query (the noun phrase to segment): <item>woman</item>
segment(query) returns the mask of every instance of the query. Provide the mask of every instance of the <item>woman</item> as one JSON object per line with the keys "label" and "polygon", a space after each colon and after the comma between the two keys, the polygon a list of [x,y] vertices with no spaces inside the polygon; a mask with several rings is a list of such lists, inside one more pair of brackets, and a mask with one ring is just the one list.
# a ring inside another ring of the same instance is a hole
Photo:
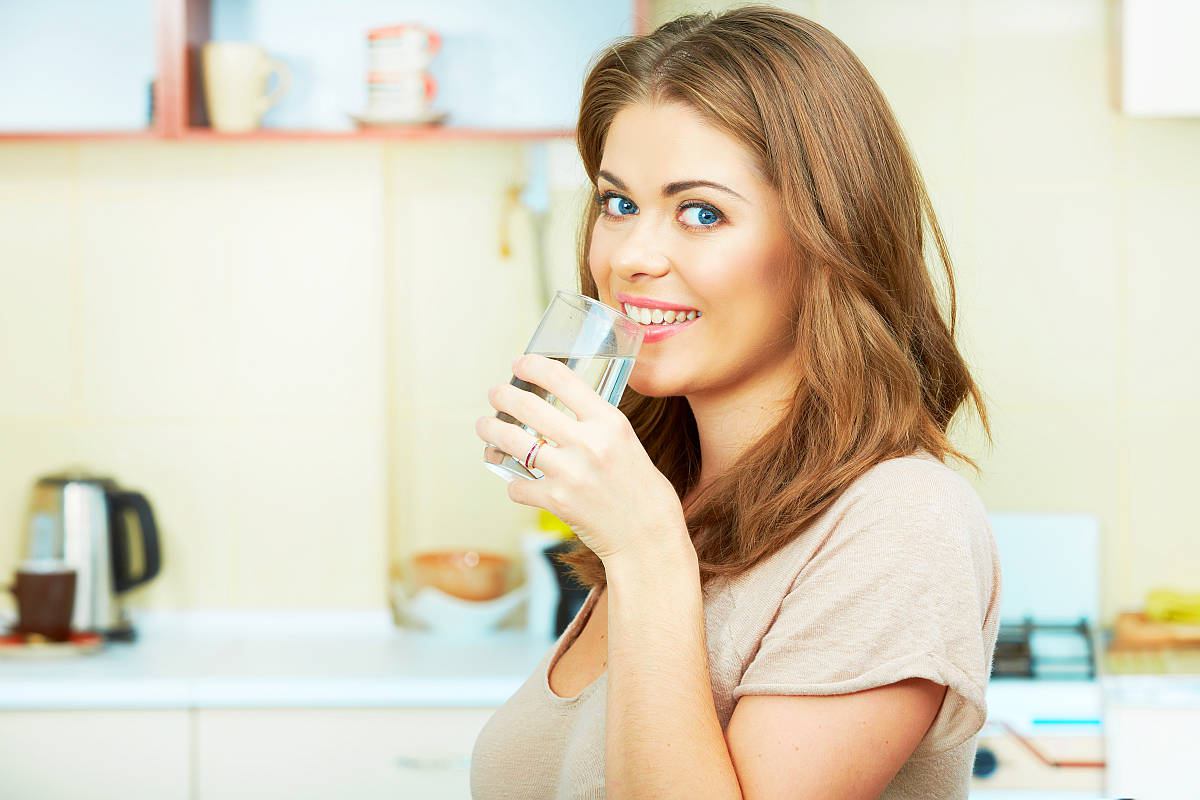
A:
{"label": "woman", "polygon": [[[578,147],[597,196],[584,221],[579,275],[584,293],[641,318],[649,331],[619,410],[607,404],[564,365],[533,354],[514,361],[514,374],[559,396],[576,418],[507,383],[491,389],[490,403],[542,432],[555,445],[542,447],[521,428],[487,415],[476,424],[488,459],[531,456],[545,478],[510,482],[511,500],[551,511],[572,526],[580,542],[566,559],[590,592],[581,611],[524,685],[491,718],[476,743],[470,780],[475,798],[966,798],[997,629],[1000,587],[997,556],[983,505],[969,483],[941,461],[948,454],[976,466],[949,443],[945,429],[968,397],[988,427],[979,391],[954,343],[954,287],[947,250],[914,162],[876,84],[842,42],[818,24],[780,10],[752,6],[715,15],[686,16],[601,53],[585,81],[578,127]],[[928,224],[949,281],[950,325],[943,320],[923,257],[923,221]]]}

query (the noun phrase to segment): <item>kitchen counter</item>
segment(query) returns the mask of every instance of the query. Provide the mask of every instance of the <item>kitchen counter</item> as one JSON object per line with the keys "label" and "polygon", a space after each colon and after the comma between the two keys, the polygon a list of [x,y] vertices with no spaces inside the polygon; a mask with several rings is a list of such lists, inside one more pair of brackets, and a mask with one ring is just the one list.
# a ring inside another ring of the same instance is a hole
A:
{"label": "kitchen counter", "polygon": [[527,678],[553,643],[532,640],[522,629],[502,629],[483,636],[456,639],[396,626],[388,610],[355,612],[132,612],[138,640],[132,643],[107,643],[101,651],[78,656],[36,659],[0,657],[0,710],[167,709],[210,708],[406,708],[499,707]]}
{"label": "kitchen counter", "polygon": [[1132,705],[1156,705],[1179,709],[1200,709],[1200,674],[1122,674],[1101,676],[1101,683],[1106,701]]}
{"label": "kitchen counter", "polygon": [[[524,682],[553,643],[534,641],[521,629],[504,629],[482,636],[456,639],[395,625],[388,610],[353,612],[133,612],[138,639],[135,643],[108,643],[101,651],[74,657],[35,659],[0,657],[0,710],[169,709],[208,708],[408,708],[498,707]],[[1200,676],[1103,675],[1095,689],[1112,700],[1136,702],[1169,693],[1171,706],[1200,706]],[[1001,680],[988,686],[989,712],[1012,705],[1013,688]],[[1052,683],[1019,682],[1024,692],[1053,689]],[[7,627],[12,619],[0,617],[0,626]]]}

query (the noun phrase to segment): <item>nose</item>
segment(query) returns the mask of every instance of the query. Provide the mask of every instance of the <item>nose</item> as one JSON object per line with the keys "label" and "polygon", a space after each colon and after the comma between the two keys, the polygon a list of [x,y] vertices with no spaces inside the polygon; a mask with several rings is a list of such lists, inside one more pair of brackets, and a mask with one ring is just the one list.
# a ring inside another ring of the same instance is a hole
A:
{"label": "nose", "polygon": [[662,246],[651,225],[629,225],[630,230],[610,253],[610,265],[614,273],[628,283],[632,283],[640,276],[656,277],[665,274],[670,269],[670,259]]}

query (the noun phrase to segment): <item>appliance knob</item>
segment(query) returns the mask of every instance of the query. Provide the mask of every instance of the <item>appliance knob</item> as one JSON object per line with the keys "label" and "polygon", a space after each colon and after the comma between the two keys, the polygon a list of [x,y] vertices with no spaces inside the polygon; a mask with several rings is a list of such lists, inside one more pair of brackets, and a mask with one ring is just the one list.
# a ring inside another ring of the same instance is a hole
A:
{"label": "appliance knob", "polygon": [[998,766],[998,760],[993,750],[989,748],[984,747],[978,749],[975,756],[973,771],[974,777],[985,778],[991,776],[996,770]]}

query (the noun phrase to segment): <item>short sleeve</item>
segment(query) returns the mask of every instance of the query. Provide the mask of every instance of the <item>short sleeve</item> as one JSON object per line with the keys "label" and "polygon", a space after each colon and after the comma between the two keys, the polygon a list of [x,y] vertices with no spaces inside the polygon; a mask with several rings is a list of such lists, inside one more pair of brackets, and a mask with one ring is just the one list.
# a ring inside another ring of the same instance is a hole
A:
{"label": "short sleeve", "polygon": [[943,703],[913,758],[937,754],[962,744],[981,729],[986,719],[986,691],[995,641],[999,591],[998,559],[984,507],[968,481],[942,465],[915,470],[917,477],[891,480],[853,502],[794,580],[733,694],[734,700],[745,695],[831,695],[855,692],[911,678],[924,678],[948,687]]}

